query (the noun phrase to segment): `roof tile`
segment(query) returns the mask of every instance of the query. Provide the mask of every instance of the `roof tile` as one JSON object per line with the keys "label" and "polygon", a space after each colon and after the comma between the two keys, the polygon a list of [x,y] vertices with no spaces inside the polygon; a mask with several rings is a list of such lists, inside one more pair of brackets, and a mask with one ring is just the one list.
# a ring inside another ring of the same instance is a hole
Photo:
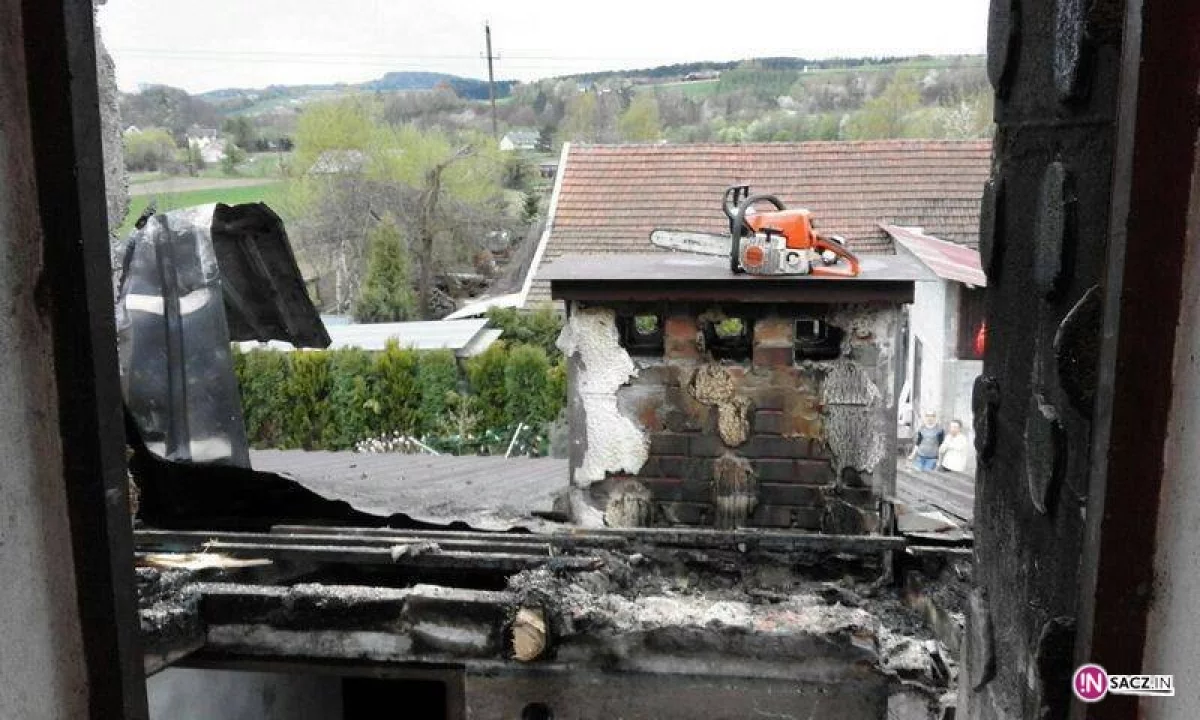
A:
{"label": "roof tile", "polygon": [[[776,194],[789,207],[809,207],[819,228],[845,236],[856,253],[893,252],[892,241],[879,224],[921,228],[923,232],[954,243],[977,247],[981,192],[990,170],[991,141],[879,140],[790,143],[659,145],[572,145],[561,173],[561,186],[545,252],[545,260],[568,253],[650,251],[649,232],[660,227],[725,233],[728,224],[720,208],[721,195],[728,185],[751,184],[752,192]],[[529,290],[528,304],[549,301],[548,283],[536,279]]]}

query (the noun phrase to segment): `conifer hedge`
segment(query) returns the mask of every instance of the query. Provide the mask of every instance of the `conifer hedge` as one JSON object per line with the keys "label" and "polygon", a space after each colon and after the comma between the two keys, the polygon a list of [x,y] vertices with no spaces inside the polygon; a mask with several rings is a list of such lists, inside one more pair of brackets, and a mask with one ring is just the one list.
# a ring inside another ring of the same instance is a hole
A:
{"label": "conifer hedge", "polygon": [[566,400],[566,364],[560,357],[553,365],[542,346],[500,341],[480,355],[460,363],[450,351],[416,351],[391,343],[380,353],[351,349],[287,352],[268,350],[234,351],[234,364],[239,383],[247,434],[255,448],[352,449],[360,440],[396,433],[417,438],[428,437],[449,425],[462,426],[462,415],[448,417],[462,408],[462,396],[471,398],[470,431],[479,434],[508,432],[519,424],[542,427],[557,417]]}

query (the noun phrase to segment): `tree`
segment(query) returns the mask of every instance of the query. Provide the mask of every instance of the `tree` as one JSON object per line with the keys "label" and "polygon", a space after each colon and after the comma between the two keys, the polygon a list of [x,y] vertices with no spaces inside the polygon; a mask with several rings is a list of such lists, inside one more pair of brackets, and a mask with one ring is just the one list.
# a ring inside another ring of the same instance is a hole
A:
{"label": "tree", "polygon": [[354,309],[354,317],[359,322],[391,322],[408,320],[414,316],[414,302],[406,250],[398,228],[389,220],[385,220],[374,227],[369,234],[370,253],[365,279],[357,302]]}
{"label": "tree", "polygon": [[377,134],[377,109],[369,101],[359,98],[348,98],[331,102],[313,104],[306,109],[298,121],[295,136],[297,166],[303,171],[309,169],[319,156],[326,151],[368,150]]}
{"label": "tree", "polygon": [[942,104],[940,115],[941,135],[949,139],[968,139],[989,137],[993,127],[993,108],[994,96],[990,88],[984,88],[967,94],[958,94],[951,97]]}
{"label": "tree", "polygon": [[228,118],[222,126],[222,131],[231,138],[232,142],[244,150],[249,150],[254,146],[258,133],[252,121],[247,116],[241,115]]}
{"label": "tree", "polygon": [[158,171],[173,158],[177,148],[173,139],[167,131],[161,128],[152,128],[137,132],[128,132],[124,138],[124,149],[126,168],[131,171]]}
{"label": "tree", "polygon": [[506,189],[515,190],[526,190],[535,171],[526,158],[517,152],[512,152],[504,162],[503,177],[503,185]]}
{"label": "tree", "polygon": [[551,124],[546,124],[540,129],[536,147],[537,151],[546,153],[551,152],[553,148],[554,128]]}
{"label": "tree", "polygon": [[598,134],[597,103],[596,94],[592,92],[584,92],[574,96],[567,102],[565,116],[560,126],[560,134],[563,141],[578,142],[592,142],[596,141]]}
{"label": "tree", "polygon": [[180,162],[189,175],[194,177],[198,175],[200,170],[204,169],[206,165],[201,148],[197,142],[189,140],[180,153]]}
{"label": "tree", "polygon": [[848,138],[857,140],[904,137],[907,129],[906,118],[920,107],[920,91],[914,75],[908,72],[902,72],[897,74],[880,95],[865,102],[860,110],[851,117],[848,123],[847,132]]}
{"label": "tree", "polygon": [[222,171],[225,175],[235,175],[239,166],[245,161],[247,156],[245,151],[232,141],[226,141],[220,162]]}
{"label": "tree", "polygon": [[618,130],[623,140],[634,142],[648,142],[655,141],[661,138],[662,130],[657,100],[652,94],[645,92],[636,96],[618,120]]}
{"label": "tree", "polygon": [[522,219],[527,224],[534,222],[537,218],[540,212],[540,199],[538,193],[530,189],[524,194],[522,212]]}
{"label": "tree", "polygon": [[428,318],[439,267],[469,266],[487,234],[514,222],[501,187],[504,157],[493,140],[478,133],[451,134],[410,125],[395,127],[377,121],[377,107],[361,100],[315,105],[302,116],[297,128],[296,166],[306,169],[326,150],[353,151],[354,165],[308,174],[293,186],[288,202],[293,211],[297,248],[321,272],[334,271],[336,312],[352,311],[368,264],[368,231],[377,218],[389,216],[398,224],[401,236],[408,240],[408,257],[416,266],[420,301],[413,316]]}

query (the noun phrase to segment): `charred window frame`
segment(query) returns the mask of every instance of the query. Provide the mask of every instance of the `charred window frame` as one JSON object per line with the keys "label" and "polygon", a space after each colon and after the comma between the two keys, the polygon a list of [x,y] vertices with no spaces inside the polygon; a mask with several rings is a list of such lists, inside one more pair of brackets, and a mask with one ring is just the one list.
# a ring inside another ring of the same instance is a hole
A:
{"label": "charred window frame", "polygon": [[665,344],[664,336],[663,313],[653,309],[653,311],[639,311],[618,315],[616,320],[620,344],[631,356],[642,357],[663,357]]}
{"label": "charred window frame", "polygon": [[704,320],[701,332],[705,350],[716,361],[750,362],[753,352],[753,337],[754,321],[752,317],[733,316],[722,320]]}
{"label": "charred window frame", "polygon": [[985,291],[981,288],[974,288],[964,285],[960,287],[958,307],[957,357],[961,360],[983,360],[986,332],[985,301]]}
{"label": "charred window frame", "polygon": [[832,325],[822,318],[796,318],[794,326],[794,362],[829,360],[836,359],[841,355],[844,333],[842,329]]}

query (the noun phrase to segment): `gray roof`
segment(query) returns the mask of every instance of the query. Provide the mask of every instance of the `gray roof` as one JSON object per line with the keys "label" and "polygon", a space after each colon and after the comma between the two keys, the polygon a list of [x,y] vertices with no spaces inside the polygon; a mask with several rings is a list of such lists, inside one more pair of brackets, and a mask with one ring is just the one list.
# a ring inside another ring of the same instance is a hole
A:
{"label": "gray roof", "polygon": [[[401,346],[418,350],[447,349],[453,351],[460,357],[471,357],[484,351],[499,338],[500,331],[487,328],[488,319],[449,320],[388,323],[362,323],[331,325],[327,327],[331,340],[330,349],[354,347],[370,351],[379,351],[385,348],[389,340],[395,339]],[[267,349],[288,350],[294,349],[289,344],[273,342],[266,344]],[[258,343],[240,343],[241,350],[250,350],[264,346]]]}
{"label": "gray roof", "polygon": [[532,130],[514,130],[505,134],[504,138],[506,138],[511,142],[518,145],[527,144],[531,145],[536,143],[539,138],[539,132]]}
{"label": "gray roof", "polygon": [[408,455],[395,453],[320,452],[265,450],[250,453],[254,469],[284,474],[326,498],[346,501],[357,510],[381,516],[404,513],[420,521],[443,523],[458,520],[483,530],[502,530],[518,526],[536,529],[546,524],[531,513],[551,511],[555,496],[569,487],[568,460],[545,458],[506,458],[495,456]]}

